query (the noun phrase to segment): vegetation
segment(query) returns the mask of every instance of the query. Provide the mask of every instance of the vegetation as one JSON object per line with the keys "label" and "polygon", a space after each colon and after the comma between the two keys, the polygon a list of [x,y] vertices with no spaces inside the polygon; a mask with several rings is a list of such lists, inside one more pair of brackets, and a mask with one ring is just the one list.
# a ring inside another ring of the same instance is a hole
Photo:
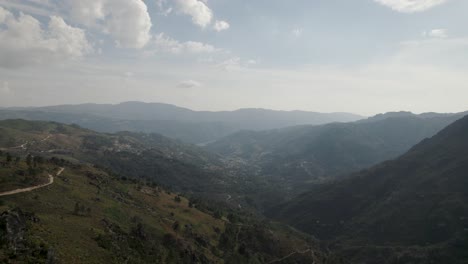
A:
{"label": "vegetation", "polygon": [[[39,170],[47,174],[55,175],[59,167],[65,168],[65,172],[55,178],[53,185],[29,192],[3,197],[0,209],[2,213],[0,229],[4,234],[0,249],[0,262],[64,263],[236,263],[241,260],[246,263],[264,263],[280,259],[298,250],[313,249],[314,254],[298,254],[287,258],[287,263],[311,263],[315,258],[326,259],[317,242],[307,236],[284,227],[259,220],[251,214],[227,208],[217,202],[209,202],[195,195],[189,200],[177,192],[165,190],[157,180],[168,176],[177,177],[184,167],[189,175],[197,178],[187,182],[204,180],[195,173],[204,168],[196,167],[197,163],[206,164],[187,147],[183,154],[176,151],[185,146],[158,136],[146,136],[142,134],[123,133],[116,135],[99,134],[73,126],[65,126],[57,123],[16,121],[5,122],[12,134],[2,134],[0,138],[15,137],[15,142],[27,142],[24,148],[6,147],[2,152],[5,158],[8,152],[13,157],[21,155],[22,159],[16,165],[11,162],[4,167],[0,179],[9,179],[8,174],[21,168]],[[154,159],[155,166],[167,166],[167,170],[158,170],[161,176],[152,178],[138,177],[138,171],[128,176],[121,171],[151,164],[149,158],[145,159],[146,154]],[[11,177],[10,191],[18,186],[18,177]],[[103,161],[120,163],[122,170],[117,170],[117,165],[107,167]],[[93,159],[102,165],[92,165]],[[269,243],[268,247],[261,246],[261,243]],[[187,183],[178,178],[182,186]],[[116,156],[113,160],[105,156]]]}
{"label": "vegetation", "polygon": [[302,126],[276,130],[255,132],[251,131],[240,132],[207,145],[206,149],[219,154],[225,158],[230,165],[246,168],[256,179],[256,189],[248,195],[255,201],[255,208],[264,209],[297,196],[311,188],[315,185],[346,176],[352,172],[372,166],[389,159],[395,158],[407,151],[412,146],[424,139],[432,136],[448,125],[461,117],[461,115],[424,115],[418,116],[407,113],[400,113],[376,117],[353,123],[338,123],[319,126]]}
{"label": "vegetation", "polygon": [[[276,259],[288,254],[296,246],[303,248],[316,246],[308,238],[280,227],[256,224],[255,232],[260,232],[265,236],[261,242],[268,242],[272,246],[265,248],[252,248],[260,243],[254,241],[260,237],[248,228],[253,219],[244,224],[232,224],[226,219],[214,217],[215,213],[200,211],[193,207],[189,207],[189,201],[180,195],[168,193],[161,188],[148,186],[141,182],[133,183],[119,179],[91,166],[70,164],[66,165],[66,170],[49,188],[4,198],[5,202],[1,209],[13,213],[12,208],[18,208],[35,216],[33,220],[28,219],[25,234],[25,244],[21,254],[15,252],[5,244],[0,251],[0,261],[25,260],[33,260],[37,263],[45,262],[50,254],[60,263],[84,262],[89,263],[119,263],[127,261],[129,263],[221,263],[239,263],[232,260],[240,258],[255,263]],[[290,263],[310,263],[310,255],[292,259]],[[228,241],[237,241],[244,243],[233,248],[227,245]],[[42,254],[37,255],[36,245],[42,245]],[[231,229],[242,229],[237,238]]]}
{"label": "vegetation", "polygon": [[466,263],[467,250],[468,204],[468,179],[466,175],[468,168],[468,116],[451,125],[432,138],[424,141],[396,160],[386,162],[355,174],[348,179],[318,187],[290,202],[271,211],[271,215],[320,238],[328,240],[337,247],[345,258],[354,257],[353,262],[360,262],[374,258],[380,258],[381,263],[394,263],[395,259],[387,257],[404,256],[407,262],[428,264],[429,260],[442,263]]}
{"label": "vegetation", "polygon": [[49,167],[43,165],[45,160],[41,157],[32,157],[29,154],[25,161],[21,161],[21,157],[14,157],[8,152],[0,152],[0,160],[6,160],[0,163],[0,192],[29,187],[48,182]]}

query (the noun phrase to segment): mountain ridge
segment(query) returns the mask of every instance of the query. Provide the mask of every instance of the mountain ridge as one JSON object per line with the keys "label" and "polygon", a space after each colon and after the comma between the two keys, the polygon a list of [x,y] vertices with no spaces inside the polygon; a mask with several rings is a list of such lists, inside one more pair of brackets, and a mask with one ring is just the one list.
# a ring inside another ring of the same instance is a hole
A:
{"label": "mountain ridge", "polygon": [[[466,251],[468,244],[466,233],[468,226],[468,179],[465,174],[468,169],[468,115],[446,127],[432,138],[421,141],[400,157],[355,173],[344,179],[316,187],[289,202],[268,211],[270,215],[320,238],[333,241],[343,254],[355,254],[354,257],[374,246],[407,248],[411,247],[428,248],[425,257],[412,263],[427,263],[424,261],[446,258],[446,263],[464,263],[468,256]],[[351,250],[351,244],[357,250]]]}

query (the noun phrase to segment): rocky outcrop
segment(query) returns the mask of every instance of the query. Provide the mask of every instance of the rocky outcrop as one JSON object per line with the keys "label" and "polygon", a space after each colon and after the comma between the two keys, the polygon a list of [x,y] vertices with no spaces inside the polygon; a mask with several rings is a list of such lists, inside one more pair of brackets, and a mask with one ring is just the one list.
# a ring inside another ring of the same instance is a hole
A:
{"label": "rocky outcrop", "polygon": [[0,217],[0,243],[5,246],[14,253],[20,252],[25,250],[26,246],[25,234],[27,229],[26,222],[27,218],[20,208],[15,208],[15,209],[3,212]]}

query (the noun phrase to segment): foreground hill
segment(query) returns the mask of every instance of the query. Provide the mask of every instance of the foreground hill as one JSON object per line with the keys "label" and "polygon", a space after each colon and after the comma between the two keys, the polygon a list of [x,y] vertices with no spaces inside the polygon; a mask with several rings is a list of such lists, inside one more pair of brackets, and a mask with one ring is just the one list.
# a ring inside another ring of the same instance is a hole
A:
{"label": "foreground hill", "polygon": [[[274,225],[244,217],[239,212],[218,210],[213,211],[196,200],[189,200],[179,195],[167,191],[156,185],[133,180],[125,180],[93,166],[73,163],[52,157],[30,167],[38,172],[30,175],[27,170],[20,174],[40,180],[42,173],[53,173],[55,177],[53,184],[31,191],[0,197],[0,262],[5,263],[268,263],[282,258],[294,252],[308,249],[307,253],[290,255],[285,263],[325,263],[325,255],[321,253],[317,244],[311,238],[278,225]],[[26,166],[24,161],[4,165],[0,175],[0,179],[16,174]],[[0,158],[5,159],[3,153]]]}
{"label": "foreground hill", "polygon": [[199,147],[173,140],[157,134],[149,134],[126,132],[112,134],[100,133],[81,128],[75,125],[66,125],[54,122],[15,120],[0,121],[0,145],[4,151],[21,156],[30,154],[50,157],[54,156],[75,162],[88,162],[110,170],[115,173],[129,178],[154,182],[173,190],[220,201],[228,202],[233,207],[254,207],[254,199],[273,189],[269,183],[264,181],[261,177],[252,176],[251,171],[237,164],[233,166],[225,162],[217,155],[208,152]]}
{"label": "foreground hill", "polygon": [[84,161],[96,164],[128,177],[138,179],[145,179],[181,191],[202,192],[209,192],[214,191],[228,184],[229,178],[227,178],[222,164],[217,157],[195,146],[176,141],[157,134],[147,134],[124,132],[113,134],[104,134],[74,126],[51,122],[16,120],[0,121],[0,145],[6,151],[19,153],[24,156],[28,153],[50,156],[54,155],[73,161]]}
{"label": "foreground hill", "polygon": [[[468,116],[451,125],[432,138],[424,140],[398,159],[386,162],[355,174],[349,178],[335,183],[318,186],[290,202],[271,211],[271,215],[296,227],[324,239],[332,240],[341,253],[359,263],[467,263],[468,257]],[[397,258],[398,253],[401,259]]]}
{"label": "foreground hill", "polygon": [[303,124],[323,124],[333,122],[346,122],[360,120],[361,116],[345,113],[322,113],[299,111],[278,111],[263,109],[243,109],[232,111],[211,112],[207,111],[196,111],[171,105],[158,103],[127,102],[114,105],[97,104],[67,105],[32,108],[18,108],[4,109],[0,111],[0,119],[20,119],[54,121],[69,124],[74,123],[90,129],[102,132],[110,132],[127,131],[156,133],[193,143],[202,143],[212,141],[242,129],[257,130],[271,129]]}
{"label": "foreground hill", "polygon": [[223,178],[215,173],[216,160],[198,149],[157,135],[123,133],[114,135],[97,133],[77,127],[48,122],[35,122],[20,120],[0,121],[0,263],[276,263],[330,263],[314,239],[283,226],[269,223],[239,210],[232,210],[211,199],[207,202],[195,196],[185,197],[177,192],[167,190],[163,185],[171,186],[173,190],[205,190],[211,186],[222,186]]}
{"label": "foreground hill", "polygon": [[401,113],[397,114],[387,114],[385,118],[379,116],[368,120],[351,123],[338,123],[319,126],[302,126],[283,129],[257,132],[251,131],[240,132],[217,141],[206,146],[206,149],[223,156],[228,160],[248,165],[259,175],[263,176],[281,188],[292,190],[288,193],[294,195],[308,188],[308,183],[314,183],[326,181],[339,176],[374,165],[385,160],[394,158],[404,153],[421,140],[432,136],[451,123],[463,116],[461,114],[447,115],[420,116],[408,113]]}

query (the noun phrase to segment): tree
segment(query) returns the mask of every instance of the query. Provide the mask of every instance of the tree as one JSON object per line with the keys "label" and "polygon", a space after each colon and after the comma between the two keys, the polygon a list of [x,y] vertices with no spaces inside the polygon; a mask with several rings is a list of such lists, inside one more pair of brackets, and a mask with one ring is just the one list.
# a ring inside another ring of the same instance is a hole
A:
{"label": "tree", "polygon": [[32,158],[31,154],[28,154],[27,158],[26,156],[26,162],[29,167],[31,167],[32,163]]}
{"label": "tree", "polygon": [[80,211],[80,206],[79,202],[76,202],[75,205],[74,209],[74,213],[75,215],[79,215]]}
{"label": "tree", "polygon": [[174,231],[178,231],[180,227],[180,223],[177,221],[175,221],[172,226],[172,227]]}
{"label": "tree", "polygon": [[221,219],[223,215],[222,214],[219,210],[216,210],[214,213],[213,217],[217,219]]}
{"label": "tree", "polygon": [[12,159],[12,157],[10,153],[7,153],[6,156],[6,163],[9,164],[11,163]]}
{"label": "tree", "polygon": [[21,158],[20,157],[16,157],[15,162],[15,164],[18,164],[20,162]]}

